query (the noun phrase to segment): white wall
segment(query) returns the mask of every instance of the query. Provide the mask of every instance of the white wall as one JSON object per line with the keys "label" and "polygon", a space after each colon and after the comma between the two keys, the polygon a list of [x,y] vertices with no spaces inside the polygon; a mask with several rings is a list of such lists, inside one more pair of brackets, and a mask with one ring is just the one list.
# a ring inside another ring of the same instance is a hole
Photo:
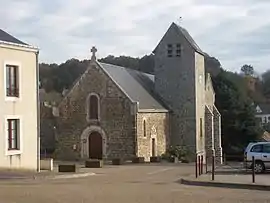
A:
{"label": "white wall", "polygon": [[[36,54],[34,50],[23,48],[18,48],[14,46],[6,46],[0,44],[0,168],[17,168],[35,170],[37,169],[37,114],[36,75]],[[19,87],[20,95],[19,99],[12,101],[6,99],[5,80],[5,64],[15,65],[19,65]],[[8,140],[7,131],[7,118],[17,118],[21,119],[20,124],[20,151],[7,150],[8,145],[7,138]]]}
{"label": "white wall", "polygon": [[264,114],[260,115],[256,115],[257,118],[260,118],[260,122],[263,124],[270,123],[270,114]]}

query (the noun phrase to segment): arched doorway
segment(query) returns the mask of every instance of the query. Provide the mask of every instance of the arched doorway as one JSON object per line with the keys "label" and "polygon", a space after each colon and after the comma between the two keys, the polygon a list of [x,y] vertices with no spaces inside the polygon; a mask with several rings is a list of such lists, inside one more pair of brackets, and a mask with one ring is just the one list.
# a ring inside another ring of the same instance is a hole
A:
{"label": "arched doorway", "polygon": [[89,136],[88,140],[89,148],[88,147],[89,151],[89,158],[92,159],[102,159],[103,155],[103,140],[101,134],[100,134],[97,132],[92,132]]}

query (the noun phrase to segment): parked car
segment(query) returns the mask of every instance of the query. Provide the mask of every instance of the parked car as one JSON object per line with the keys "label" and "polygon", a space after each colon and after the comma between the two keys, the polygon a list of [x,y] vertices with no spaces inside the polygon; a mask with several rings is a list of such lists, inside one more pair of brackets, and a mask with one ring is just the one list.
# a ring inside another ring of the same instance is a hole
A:
{"label": "parked car", "polygon": [[252,158],[254,155],[255,162],[254,169],[256,173],[261,173],[268,169],[270,169],[270,142],[257,142],[255,143],[249,143],[249,144],[245,150],[244,155],[244,164],[248,169],[252,169],[253,165],[252,162]]}

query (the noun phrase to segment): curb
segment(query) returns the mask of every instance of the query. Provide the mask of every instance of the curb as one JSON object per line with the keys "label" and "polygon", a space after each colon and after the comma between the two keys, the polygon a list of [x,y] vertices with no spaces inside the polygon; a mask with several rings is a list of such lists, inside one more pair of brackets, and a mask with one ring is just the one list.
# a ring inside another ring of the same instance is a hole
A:
{"label": "curb", "polygon": [[58,175],[51,178],[52,179],[66,179],[79,178],[91,176],[97,175],[94,173],[81,173],[83,174],[79,174],[65,175]]}
{"label": "curb", "polygon": [[186,185],[197,186],[214,187],[226,188],[241,189],[258,190],[266,191],[270,191],[270,185],[264,185],[252,184],[236,183],[232,183],[209,181],[190,180],[184,179],[180,179],[180,183]]}

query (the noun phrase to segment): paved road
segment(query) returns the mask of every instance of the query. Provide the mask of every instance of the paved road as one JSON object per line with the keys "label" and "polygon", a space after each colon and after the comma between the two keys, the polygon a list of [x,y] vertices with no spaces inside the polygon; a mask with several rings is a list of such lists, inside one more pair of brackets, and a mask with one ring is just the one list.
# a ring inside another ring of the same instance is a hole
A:
{"label": "paved road", "polygon": [[61,203],[80,203],[84,202],[103,203],[118,203],[122,202],[135,203],[157,203],[186,202],[190,203],[194,202],[207,203],[211,202],[226,203],[242,202],[257,203],[261,203],[270,202],[270,197],[269,192],[230,189],[212,188],[207,188],[191,186],[185,186],[176,182],[179,178],[194,172],[192,166],[177,166],[171,165],[163,166],[143,165],[145,166],[133,165],[127,165],[125,166],[113,167],[113,166],[100,169],[92,169],[98,175],[83,178],[59,180],[46,180],[12,181],[0,182],[0,203]]}

